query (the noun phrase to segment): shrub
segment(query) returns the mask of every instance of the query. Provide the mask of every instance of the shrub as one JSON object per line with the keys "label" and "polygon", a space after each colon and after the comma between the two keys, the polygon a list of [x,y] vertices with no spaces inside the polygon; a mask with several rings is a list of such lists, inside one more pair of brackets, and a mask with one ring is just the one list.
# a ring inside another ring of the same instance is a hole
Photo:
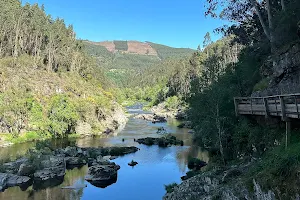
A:
{"label": "shrub", "polygon": [[188,161],[188,168],[190,169],[194,169],[199,170],[203,167],[207,165],[207,163],[197,158],[189,158]]}
{"label": "shrub", "polygon": [[171,183],[173,184],[165,185],[165,189],[167,193],[169,193],[173,192],[175,187],[179,185],[176,183]]}
{"label": "shrub", "polygon": [[50,102],[50,106],[48,112],[48,116],[50,120],[50,125],[49,130],[53,135],[55,137],[64,137],[71,132],[75,125],[77,120],[79,119],[79,116],[76,110],[74,105],[70,99],[64,95],[56,95],[51,98]]}

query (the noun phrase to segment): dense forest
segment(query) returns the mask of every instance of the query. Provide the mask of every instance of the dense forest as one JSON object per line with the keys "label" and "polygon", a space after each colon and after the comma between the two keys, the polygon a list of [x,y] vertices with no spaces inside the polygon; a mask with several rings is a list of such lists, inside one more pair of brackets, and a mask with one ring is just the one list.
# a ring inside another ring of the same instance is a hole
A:
{"label": "dense forest", "polygon": [[109,123],[107,119],[119,108],[113,96],[109,91],[112,85],[101,70],[94,58],[83,51],[84,46],[81,41],[76,40],[72,26],[66,26],[62,19],[54,19],[44,12],[44,8],[37,5],[22,4],[17,0],[5,0],[0,2],[1,15],[0,40],[0,64],[1,68],[0,75],[0,133],[5,133],[4,137],[10,141],[16,141],[31,140],[39,138],[64,137],[75,132],[90,132],[97,134],[105,130]]}
{"label": "dense forest", "polygon": [[[284,135],[285,131],[280,121],[269,122],[263,118],[235,117],[234,97],[265,94],[272,95],[279,94],[268,92],[269,87],[276,87],[283,78],[274,76],[269,72],[277,68],[277,60],[281,54],[289,51],[295,44],[299,44],[300,2],[296,0],[284,1],[277,1],[267,0],[259,3],[255,1],[225,1],[207,1],[207,10],[206,15],[217,17],[231,21],[234,25],[219,27],[214,31],[224,34],[224,39],[212,43],[208,33],[205,37],[203,45],[205,49],[201,49],[190,58],[189,65],[183,65],[179,71],[175,72],[169,77],[166,86],[169,93],[179,98],[188,105],[188,115],[196,132],[193,138],[197,144],[210,152],[211,163],[226,166],[233,163],[246,162],[261,158],[243,178],[253,187],[253,178],[257,179],[266,189],[277,190],[276,196],[280,199],[287,198],[300,191],[294,187],[286,187],[290,184],[296,184],[297,180],[294,176],[300,160],[299,147],[299,134],[296,127],[288,149],[284,151]],[[299,59],[295,54],[293,60]],[[288,80],[291,76],[284,76]],[[285,73],[289,74],[289,68]]]}

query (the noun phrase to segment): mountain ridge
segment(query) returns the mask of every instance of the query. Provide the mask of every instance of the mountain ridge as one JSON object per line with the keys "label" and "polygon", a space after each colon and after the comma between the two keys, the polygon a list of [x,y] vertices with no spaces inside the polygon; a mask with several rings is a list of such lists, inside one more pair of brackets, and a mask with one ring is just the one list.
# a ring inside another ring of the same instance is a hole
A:
{"label": "mountain ridge", "polygon": [[194,49],[186,48],[180,48],[172,47],[165,45],[147,41],[143,42],[136,40],[130,40],[126,41],[120,40],[105,41],[101,41],[97,42],[88,40],[83,40],[83,41],[92,45],[100,46],[105,47],[108,52],[115,54],[115,53],[132,54],[141,55],[156,56],[161,58],[162,59],[170,57],[174,57],[165,55],[166,53],[168,54],[172,54],[173,52],[176,54],[187,56],[192,54],[192,53],[196,51]]}

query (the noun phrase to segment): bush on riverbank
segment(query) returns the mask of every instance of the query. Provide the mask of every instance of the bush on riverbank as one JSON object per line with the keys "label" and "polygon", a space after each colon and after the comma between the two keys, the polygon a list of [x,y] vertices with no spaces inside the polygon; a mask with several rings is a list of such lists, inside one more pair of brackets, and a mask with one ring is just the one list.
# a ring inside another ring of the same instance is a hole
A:
{"label": "bush on riverbank", "polygon": [[179,184],[175,183],[171,183],[173,184],[165,185],[165,189],[167,193],[170,193],[174,191],[174,187],[175,187]]}

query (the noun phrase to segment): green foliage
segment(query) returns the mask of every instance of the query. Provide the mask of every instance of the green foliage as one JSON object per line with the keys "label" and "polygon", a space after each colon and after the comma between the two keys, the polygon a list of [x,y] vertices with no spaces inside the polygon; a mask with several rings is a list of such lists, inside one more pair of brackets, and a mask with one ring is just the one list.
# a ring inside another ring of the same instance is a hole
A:
{"label": "green foliage", "polygon": [[285,46],[295,41],[299,40],[299,36],[297,35],[298,25],[297,25],[300,19],[300,11],[299,13],[300,7],[300,2],[296,0],[292,0],[286,4],[286,11],[282,11],[277,13],[274,18],[274,23],[275,25],[274,30],[274,34],[276,38],[276,45],[279,50],[280,50]]}
{"label": "green foliage", "polygon": [[100,61],[86,54],[92,52],[96,55],[104,55],[108,57],[108,61],[114,59],[110,52],[99,47],[89,46],[81,41],[77,41],[72,26],[67,27],[62,19],[53,19],[45,13],[44,8],[40,8],[37,4],[32,5],[28,4],[23,5],[17,0],[5,0],[0,2],[1,11],[0,16],[1,25],[0,30],[0,63],[1,67],[0,78],[0,121],[7,135],[6,139],[15,143],[55,137],[64,137],[71,133],[75,133],[75,127],[79,121],[87,123],[92,126],[92,132],[103,132],[105,116],[114,112],[115,104],[115,98],[107,90],[111,89],[112,85],[99,66]]}
{"label": "green foliage", "polygon": [[153,48],[157,51],[159,57],[163,60],[170,59],[170,58],[175,59],[181,59],[185,57],[190,57],[195,51],[196,50],[185,48],[172,48],[167,46],[154,43],[150,42],[146,42]]}
{"label": "green foliage", "polygon": [[173,192],[175,187],[179,185],[176,183],[171,183],[173,184],[165,185],[165,189],[167,193],[172,193]]}
{"label": "green foliage", "polygon": [[51,98],[48,113],[49,121],[50,119],[49,132],[51,133],[56,137],[65,137],[65,136],[73,131],[75,126],[76,122],[79,118],[78,114],[73,103],[67,96],[63,95],[56,95]]}
{"label": "green foliage", "polygon": [[176,96],[171,96],[173,97],[168,97],[165,101],[165,107],[168,109],[178,109],[180,104],[181,104],[181,103],[180,99]]}
{"label": "green foliage", "polygon": [[[244,136],[248,134],[236,134],[237,129],[234,128],[240,123],[236,119],[235,114],[233,98],[237,96],[245,96],[250,94],[255,84],[260,81],[259,69],[263,61],[267,54],[264,48],[248,47],[241,51],[238,62],[234,64],[224,63],[227,60],[219,49],[222,49],[222,45],[218,46],[211,44],[206,48],[213,48],[216,53],[212,54],[201,62],[194,62],[204,66],[201,76],[193,80],[191,90],[192,95],[187,100],[190,106],[189,115],[196,132],[195,135],[195,141],[201,146],[208,149],[217,159],[211,159],[217,161],[223,159],[223,163],[227,160],[235,159],[238,154],[243,154],[250,149],[239,149],[239,147],[243,147],[245,140],[252,141],[259,133],[251,134],[245,139]],[[198,59],[203,59],[200,54]],[[226,50],[230,52],[230,48]],[[234,56],[231,60],[234,61]],[[212,63],[219,63],[214,65]]]}
{"label": "green foliage", "polygon": [[197,158],[188,158],[188,167],[189,169],[193,169],[200,170],[200,168],[205,166],[206,164],[205,162]]}
{"label": "green foliage", "polygon": [[286,151],[283,146],[279,146],[265,154],[259,162],[252,166],[252,167],[249,171],[245,176],[245,181],[248,181],[250,186],[254,177],[261,186],[262,184],[264,190],[267,190],[277,188],[278,191],[280,191],[280,196],[283,197],[291,196],[299,193],[299,189],[297,186],[298,181],[296,173],[298,173],[300,161],[300,154],[299,141],[290,145]]}

